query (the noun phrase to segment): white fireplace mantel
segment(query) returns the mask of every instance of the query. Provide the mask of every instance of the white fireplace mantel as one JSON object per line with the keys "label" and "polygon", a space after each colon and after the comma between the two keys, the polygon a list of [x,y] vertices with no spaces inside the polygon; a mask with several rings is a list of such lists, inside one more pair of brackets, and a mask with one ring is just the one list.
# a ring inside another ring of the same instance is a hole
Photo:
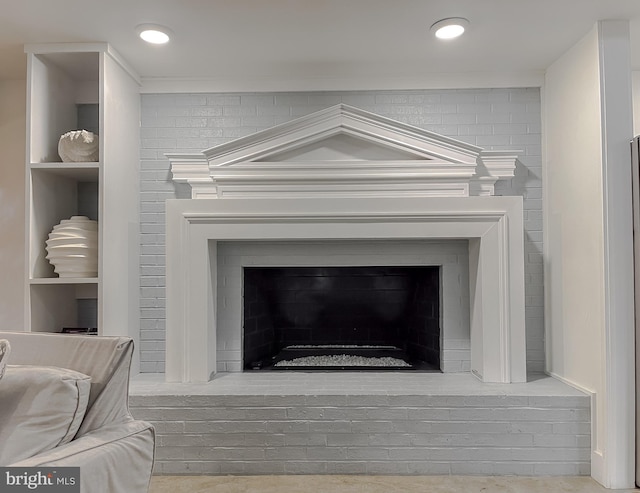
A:
{"label": "white fireplace mantel", "polygon": [[347,198],[331,199],[171,200],[167,202],[167,333],[166,379],[177,382],[207,382],[216,370],[216,268],[216,246],[218,241],[237,240],[275,240],[430,239],[469,239],[471,371],[485,382],[525,382],[526,374],[522,197],[460,197],[430,198],[414,197],[410,198]]}
{"label": "white fireplace mantel", "polygon": [[234,198],[324,196],[462,196],[493,195],[496,181],[513,177],[519,151],[491,151],[346,105],[340,104],[213,148],[198,153],[184,154],[168,153],[174,182],[186,182],[191,186],[192,198]]}
{"label": "white fireplace mantel", "polygon": [[522,382],[526,380],[523,210],[522,197],[493,197],[495,181],[514,176],[518,151],[491,151],[341,104],[195,154],[169,154],[174,181],[190,183],[192,200],[167,200],[166,221],[167,338],[166,377],[169,381],[200,382],[209,381],[217,367],[217,241],[251,241],[288,240],[299,241],[467,239],[469,243],[470,343],[471,371],[486,382]]}

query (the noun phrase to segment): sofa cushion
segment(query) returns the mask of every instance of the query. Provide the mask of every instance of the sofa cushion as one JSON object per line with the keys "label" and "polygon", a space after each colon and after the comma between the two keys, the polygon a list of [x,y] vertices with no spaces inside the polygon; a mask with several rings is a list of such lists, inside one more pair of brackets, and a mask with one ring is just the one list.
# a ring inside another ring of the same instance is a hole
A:
{"label": "sofa cushion", "polygon": [[4,376],[0,382],[0,466],[4,466],[54,448],[73,439],[83,419],[89,397],[91,379],[87,375],[65,368],[21,365],[8,365]]}

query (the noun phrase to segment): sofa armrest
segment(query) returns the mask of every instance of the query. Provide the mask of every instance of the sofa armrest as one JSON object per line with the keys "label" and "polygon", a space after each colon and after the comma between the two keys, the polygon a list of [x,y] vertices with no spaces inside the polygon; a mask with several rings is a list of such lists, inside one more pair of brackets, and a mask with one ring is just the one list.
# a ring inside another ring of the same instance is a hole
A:
{"label": "sofa armrest", "polygon": [[20,467],[80,467],[80,484],[82,493],[98,493],[107,491],[111,493],[125,493],[148,492],[154,458],[155,431],[151,424],[143,421],[132,420],[122,423],[108,425],[87,434],[64,445],[35,456],[9,465]]}

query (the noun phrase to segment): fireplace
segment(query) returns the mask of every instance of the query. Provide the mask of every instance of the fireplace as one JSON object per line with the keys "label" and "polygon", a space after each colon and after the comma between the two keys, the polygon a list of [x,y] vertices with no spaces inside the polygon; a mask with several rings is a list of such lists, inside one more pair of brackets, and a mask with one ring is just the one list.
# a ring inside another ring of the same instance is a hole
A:
{"label": "fireplace", "polygon": [[[286,268],[329,269],[332,284],[341,274],[332,268],[347,268],[352,276],[362,268],[376,268],[411,277],[404,268],[434,266],[441,281],[437,317],[427,339],[439,339],[424,352],[443,371],[470,371],[486,382],[526,382],[522,197],[493,197],[495,181],[514,176],[515,152],[489,151],[359,110],[340,105],[205,151],[197,155],[170,155],[174,180],[191,184],[192,199],[167,201],[167,356],[166,377],[168,381],[207,381],[217,372],[244,371],[261,361],[256,352],[244,357],[242,300],[243,268]],[[467,273],[466,277],[451,275],[451,262],[432,259],[434,245],[457,245]],[[411,347],[412,337],[425,337],[424,333],[380,346]],[[336,328],[324,327],[324,332],[347,330],[354,320],[348,318]],[[314,327],[297,328],[311,331],[314,344],[324,342]],[[372,321],[372,331],[382,331],[382,320]],[[263,282],[266,270],[250,272]],[[365,340],[358,338],[354,344],[325,344],[364,346]],[[456,283],[466,287],[450,297]],[[274,270],[281,277],[287,276],[284,270]],[[278,322],[288,319],[285,309]],[[332,289],[324,294],[330,301]]]}
{"label": "fireplace", "polygon": [[440,268],[430,266],[360,266],[356,267],[247,267],[243,269],[243,370],[269,370],[302,369],[306,370],[419,369],[440,370]]}
{"label": "fireplace", "polygon": [[[360,240],[336,239],[326,240],[216,241],[215,256],[211,247],[209,261],[216,270],[216,370],[221,373],[254,370],[254,365],[288,346],[306,346],[287,353],[337,354],[340,348],[312,348],[307,346],[361,346],[349,350],[367,358],[380,351],[362,346],[386,346],[381,355],[397,358],[399,351],[389,348],[398,346],[402,357],[410,357],[412,369],[458,372],[470,370],[470,341],[469,244],[464,240],[405,240],[380,239]],[[423,325],[415,336],[430,339],[431,356],[427,356],[389,336],[367,337],[384,329],[399,330],[408,323]],[[274,322],[288,325],[292,332],[279,343]],[[257,279],[259,286],[247,287],[247,273]],[[407,312],[402,322],[398,309],[402,302]],[[341,325],[342,333],[332,337],[333,325]],[[303,369],[281,365],[275,369]],[[308,303],[317,301],[315,309]],[[411,296],[418,297],[419,304]]]}

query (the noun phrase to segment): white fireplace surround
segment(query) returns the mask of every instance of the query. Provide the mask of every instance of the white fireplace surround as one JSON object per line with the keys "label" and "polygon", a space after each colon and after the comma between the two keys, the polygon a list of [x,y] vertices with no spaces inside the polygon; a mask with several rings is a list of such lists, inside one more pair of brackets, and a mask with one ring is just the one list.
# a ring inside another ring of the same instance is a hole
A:
{"label": "white fireplace surround", "polygon": [[485,382],[525,382],[526,378],[523,210],[521,197],[492,197],[496,180],[513,177],[517,152],[492,152],[341,104],[265,131],[192,155],[170,155],[174,180],[191,184],[192,199],[166,201],[167,333],[166,380],[173,382],[207,382],[217,370],[218,267],[216,250],[218,241],[303,241],[404,240],[469,240],[470,370]]}

